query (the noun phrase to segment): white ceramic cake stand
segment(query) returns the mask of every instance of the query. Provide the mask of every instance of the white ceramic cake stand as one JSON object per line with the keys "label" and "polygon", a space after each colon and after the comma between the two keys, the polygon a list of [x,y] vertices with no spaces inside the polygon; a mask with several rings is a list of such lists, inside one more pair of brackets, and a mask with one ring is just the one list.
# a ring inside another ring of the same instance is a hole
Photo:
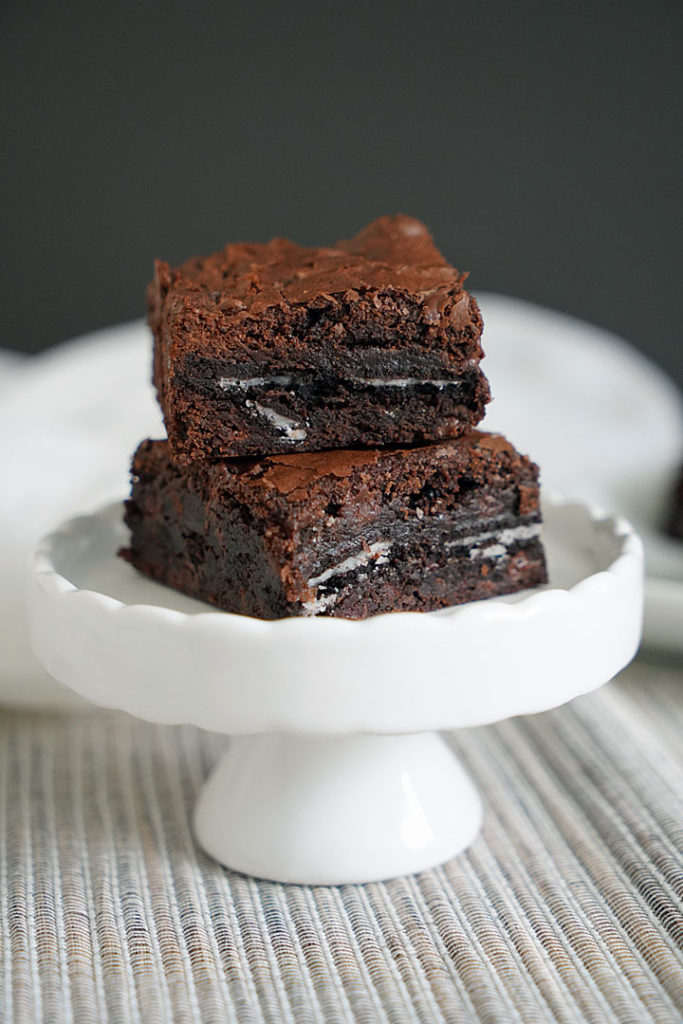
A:
{"label": "white ceramic cake stand", "polygon": [[90,700],[159,723],[189,723],[233,737],[201,794],[195,816],[196,836],[206,851],[222,863],[246,873],[285,882],[328,884],[371,881],[422,870],[450,858],[471,843],[482,823],[480,797],[438,730],[477,725],[557,706],[606,682],[634,656],[641,634],[642,550],[638,539],[626,523],[577,505],[546,504],[544,533],[552,586],[433,613],[392,613],[357,622],[328,618],[264,621],[215,611],[141,576],[114,554],[127,539],[119,505],[70,521],[40,544],[34,560],[30,606],[34,647],[45,668],[57,679]]}

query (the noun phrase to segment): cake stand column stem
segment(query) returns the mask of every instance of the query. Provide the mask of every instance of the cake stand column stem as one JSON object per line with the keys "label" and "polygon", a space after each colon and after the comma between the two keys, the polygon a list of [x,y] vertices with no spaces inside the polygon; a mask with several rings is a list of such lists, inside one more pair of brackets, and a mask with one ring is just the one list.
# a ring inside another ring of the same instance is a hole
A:
{"label": "cake stand column stem", "polygon": [[377,880],[426,869],[455,855],[471,843],[481,824],[481,802],[470,780],[449,747],[438,734],[313,736],[277,733],[233,738],[203,789],[195,815],[197,838],[207,852],[230,868],[275,881],[336,884]]}

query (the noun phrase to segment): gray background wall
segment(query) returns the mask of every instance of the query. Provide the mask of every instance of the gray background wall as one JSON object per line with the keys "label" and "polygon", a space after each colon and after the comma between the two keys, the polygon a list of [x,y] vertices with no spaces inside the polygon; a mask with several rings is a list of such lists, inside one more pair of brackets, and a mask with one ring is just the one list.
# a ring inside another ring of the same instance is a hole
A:
{"label": "gray background wall", "polygon": [[236,239],[264,240],[279,233],[310,244],[349,235],[379,213],[402,211],[424,218],[450,260],[471,271],[471,290],[495,290],[524,297],[602,324],[627,337],[683,382],[679,329],[683,312],[681,249],[682,211],[683,4],[678,0],[629,0],[426,2],[313,3],[60,3],[3,0],[0,16],[0,99],[5,156],[0,183],[4,211],[0,345],[35,351],[83,331],[141,315],[143,291],[154,255],[177,261]]}

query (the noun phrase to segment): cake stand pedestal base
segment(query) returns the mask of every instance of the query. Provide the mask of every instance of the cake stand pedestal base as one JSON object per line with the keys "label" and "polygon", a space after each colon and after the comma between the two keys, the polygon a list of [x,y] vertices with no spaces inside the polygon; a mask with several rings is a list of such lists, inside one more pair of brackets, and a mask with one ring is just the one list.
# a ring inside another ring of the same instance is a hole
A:
{"label": "cake stand pedestal base", "polygon": [[225,865],[251,875],[287,883],[336,884],[378,880],[423,870],[449,859],[469,845],[480,828],[482,811],[480,799],[471,781],[445,741],[435,732],[403,735],[312,736],[278,733],[233,738],[201,793],[195,816],[196,836],[206,852]]}

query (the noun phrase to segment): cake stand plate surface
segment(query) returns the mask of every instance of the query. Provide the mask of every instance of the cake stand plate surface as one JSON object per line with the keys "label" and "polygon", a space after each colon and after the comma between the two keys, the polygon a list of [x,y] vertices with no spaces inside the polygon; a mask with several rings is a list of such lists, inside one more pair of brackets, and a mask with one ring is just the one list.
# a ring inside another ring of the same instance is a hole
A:
{"label": "cake stand plate surface", "polygon": [[30,602],[33,645],[40,660],[51,675],[89,700],[159,723],[188,723],[233,737],[202,792],[195,816],[196,837],[207,852],[229,867],[278,881],[323,884],[370,881],[421,870],[448,859],[468,845],[481,827],[481,804],[474,787],[438,731],[492,722],[513,715],[543,711],[602,685],[630,661],[638,646],[642,615],[642,548],[629,524],[581,505],[546,501],[544,535],[551,581],[549,586],[432,613],[394,613],[357,621],[329,618],[298,618],[264,621],[218,611],[141,576],[115,554],[128,540],[118,504],[70,521],[42,542],[34,557]]}

